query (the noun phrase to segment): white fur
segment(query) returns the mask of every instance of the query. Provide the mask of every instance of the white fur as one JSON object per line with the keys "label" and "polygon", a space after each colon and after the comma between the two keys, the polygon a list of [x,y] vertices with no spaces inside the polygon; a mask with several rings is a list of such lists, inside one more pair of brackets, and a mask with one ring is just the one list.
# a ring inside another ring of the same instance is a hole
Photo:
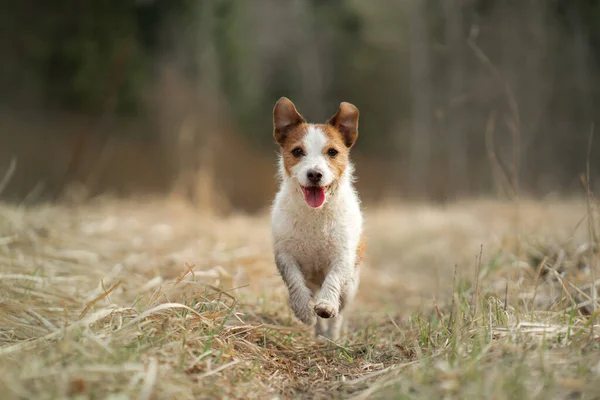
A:
{"label": "white fur", "polygon": [[303,139],[305,154],[301,161],[292,168],[291,173],[293,178],[297,179],[301,186],[308,186],[310,183],[307,177],[308,170],[316,170],[322,173],[321,186],[329,186],[333,181],[334,175],[330,168],[325,155],[323,154],[323,150],[327,142],[327,138],[323,131],[313,125],[309,125],[306,133]]}
{"label": "white fur", "polygon": [[[352,302],[357,290],[359,281],[359,270],[356,266],[357,249],[362,233],[363,218],[358,197],[352,183],[353,166],[349,163],[340,179],[336,182],[322,151],[327,141],[325,134],[312,124],[307,131],[304,141],[306,156],[292,171],[292,176],[288,177],[280,160],[281,184],[272,209],[272,232],[276,264],[289,290],[289,304],[295,315],[305,324],[314,325],[317,317],[315,310],[327,310],[334,317],[328,320],[319,320],[316,326],[316,333],[334,339],[339,338],[342,321],[341,310]],[[322,170],[325,185],[331,185],[328,191],[325,204],[315,210],[306,204],[300,186],[305,178],[307,170],[316,166]]]}

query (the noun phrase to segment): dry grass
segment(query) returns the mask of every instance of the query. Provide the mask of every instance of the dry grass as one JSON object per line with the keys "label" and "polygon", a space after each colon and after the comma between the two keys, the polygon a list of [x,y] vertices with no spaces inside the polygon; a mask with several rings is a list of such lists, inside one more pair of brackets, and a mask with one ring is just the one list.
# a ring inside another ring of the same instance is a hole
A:
{"label": "dry grass", "polygon": [[480,201],[441,207],[407,205],[367,210],[369,254],[358,300],[349,321],[349,334],[338,343],[316,344],[308,330],[292,318],[286,304],[286,292],[271,260],[268,217],[233,216],[221,220],[198,214],[173,201],[118,202],[105,200],[79,207],[51,206],[28,209],[0,206],[0,390],[3,399],[105,398],[174,399],[203,398],[491,398],[600,398],[600,390],[594,383],[600,373],[600,326],[596,326],[591,267],[597,260],[597,247],[590,246],[588,210],[584,201],[508,204]]}

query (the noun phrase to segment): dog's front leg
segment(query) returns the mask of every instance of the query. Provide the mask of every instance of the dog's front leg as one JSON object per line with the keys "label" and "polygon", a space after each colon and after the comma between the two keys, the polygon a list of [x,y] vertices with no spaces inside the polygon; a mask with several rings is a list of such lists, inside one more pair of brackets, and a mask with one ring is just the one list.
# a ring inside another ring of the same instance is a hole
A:
{"label": "dog's front leg", "polygon": [[284,282],[288,288],[289,294],[289,305],[297,318],[307,325],[311,326],[315,324],[316,318],[312,296],[312,292],[307,286],[303,275],[298,264],[292,256],[282,253],[275,254],[275,262]]}
{"label": "dog's front leg", "polygon": [[352,278],[353,272],[354,260],[340,259],[334,262],[322,285],[320,290],[316,297],[315,304],[315,311],[317,315],[323,318],[331,318],[335,317],[339,314],[341,297],[343,289],[348,281]]}

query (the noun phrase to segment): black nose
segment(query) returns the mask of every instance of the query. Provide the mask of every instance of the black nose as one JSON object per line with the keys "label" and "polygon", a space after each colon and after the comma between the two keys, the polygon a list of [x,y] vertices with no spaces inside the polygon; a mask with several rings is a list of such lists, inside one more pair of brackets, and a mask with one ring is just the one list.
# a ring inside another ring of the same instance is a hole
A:
{"label": "black nose", "polygon": [[322,177],[322,173],[316,170],[310,170],[307,172],[307,176],[310,182],[314,184],[318,184],[320,181]]}

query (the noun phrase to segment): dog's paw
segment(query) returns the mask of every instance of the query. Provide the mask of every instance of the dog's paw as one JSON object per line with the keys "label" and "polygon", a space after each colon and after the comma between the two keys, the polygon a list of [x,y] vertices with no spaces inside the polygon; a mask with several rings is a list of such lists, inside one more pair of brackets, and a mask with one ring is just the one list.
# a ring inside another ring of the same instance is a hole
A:
{"label": "dog's paw", "polygon": [[309,326],[314,326],[316,322],[316,316],[312,308],[307,308],[301,311],[295,313],[296,316],[300,321]]}
{"label": "dog's paw", "polygon": [[302,297],[296,298],[290,301],[290,306],[295,316],[303,323],[309,326],[314,326],[316,322],[316,315],[314,309],[314,304],[310,296],[304,296]]}
{"label": "dog's paw", "polygon": [[316,315],[314,311],[311,307],[306,307],[302,309],[298,309],[294,310],[294,313],[299,320],[303,323],[309,326],[314,326],[316,322]]}
{"label": "dog's paw", "polygon": [[315,305],[314,310],[317,315],[322,318],[332,318],[337,316],[338,314],[338,308],[333,304],[325,301],[321,301]]}

